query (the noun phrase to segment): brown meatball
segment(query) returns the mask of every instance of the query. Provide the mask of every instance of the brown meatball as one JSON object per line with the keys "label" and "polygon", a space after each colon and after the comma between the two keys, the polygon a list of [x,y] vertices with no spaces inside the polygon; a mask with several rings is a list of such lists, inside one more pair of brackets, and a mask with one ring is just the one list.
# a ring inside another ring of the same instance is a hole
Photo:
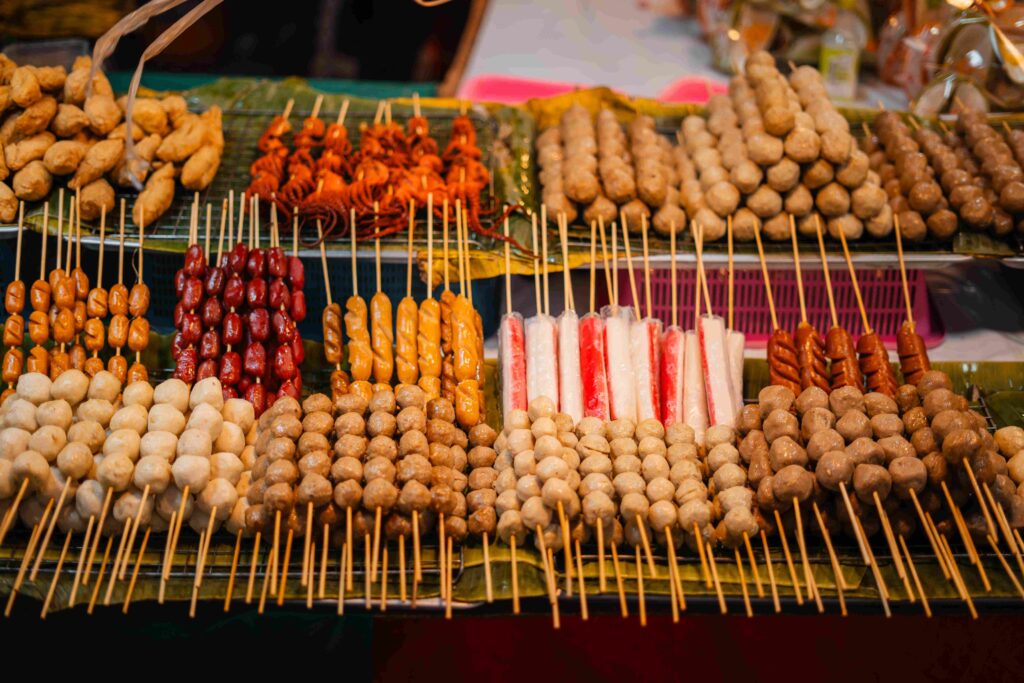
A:
{"label": "brown meatball", "polygon": [[341,437],[347,434],[358,436],[364,436],[366,432],[366,423],[361,413],[350,412],[340,415],[335,422],[335,432],[337,437]]}
{"label": "brown meatball", "polygon": [[862,437],[855,440],[846,447],[846,452],[856,464],[873,464],[880,465],[885,462],[884,452],[880,446],[869,437]]}
{"label": "brown meatball", "polygon": [[806,450],[811,461],[818,461],[826,452],[836,450],[842,451],[845,447],[845,441],[841,435],[833,429],[827,429],[815,433],[807,442]]}
{"label": "brown meatball", "polygon": [[908,384],[904,384],[898,388],[895,401],[898,407],[898,412],[902,414],[920,405],[920,399],[915,386]]}
{"label": "brown meatball", "polygon": [[428,402],[427,407],[427,419],[439,419],[450,423],[455,421],[455,413],[454,408],[451,402],[444,398],[435,398]]}
{"label": "brown meatball", "polygon": [[858,464],[854,471],[853,484],[857,496],[864,504],[874,504],[874,498],[876,494],[880,500],[884,500],[888,495],[892,487],[892,479],[887,469],[878,464]]}
{"label": "brown meatball", "polygon": [[748,435],[752,430],[761,430],[761,418],[758,406],[754,404],[743,405],[743,407],[737,419],[736,429],[739,434],[743,436]]}
{"label": "brown meatball", "polygon": [[397,429],[399,433],[416,430],[421,432],[426,430],[426,415],[422,408],[415,406],[409,406],[402,409],[397,416]]}
{"label": "brown meatball", "polygon": [[360,416],[364,415],[368,406],[368,402],[363,398],[356,394],[342,394],[336,398],[334,404],[336,413],[342,415],[349,413],[353,413]]}
{"label": "brown meatball", "polygon": [[397,421],[395,416],[389,412],[381,411],[376,411],[371,414],[366,423],[367,434],[371,437],[381,436],[390,437],[394,436],[397,429]]}
{"label": "brown meatball", "polygon": [[386,458],[393,463],[398,456],[398,445],[392,437],[381,434],[372,438],[366,446],[366,459],[375,458]]}
{"label": "brown meatball", "polygon": [[929,485],[937,487],[948,478],[948,464],[941,454],[937,452],[933,452],[924,456],[920,461],[926,466]]}
{"label": "brown meatball", "polygon": [[825,489],[836,491],[840,489],[840,483],[847,485],[851,484],[855,465],[854,460],[845,452],[838,450],[832,450],[823,454],[816,465],[815,474],[818,484]]}
{"label": "brown meatball", "polygon": [[368,409],[371,413],[379,411],[387,412],[392,414],[396,411],[397,403],[395,396],[394,391],[389,388],[377,391],[372,395],[368,405]]}
{"label": "brown meatball", "polygon": [[304,433],[315,433],[326,436],[331,433],[334,421],[330,413],[317,411],[307,414],[302,421],[302,428]]}
{"label": "brown meatball", "polygon": [[981,444],[980,438],[975,430],[967,429],[959,429],[949,432],[942,440],[942,454],[950,465],[960,465],[961,461],[973,457],[978,450]]}
{"label": "brown meatball", "polygon": [[836,422],[836,431],[845,438],[848,443],[860,438],[872,436],[872,430],[870,421],[864,413],[856,410],[849,410]]}

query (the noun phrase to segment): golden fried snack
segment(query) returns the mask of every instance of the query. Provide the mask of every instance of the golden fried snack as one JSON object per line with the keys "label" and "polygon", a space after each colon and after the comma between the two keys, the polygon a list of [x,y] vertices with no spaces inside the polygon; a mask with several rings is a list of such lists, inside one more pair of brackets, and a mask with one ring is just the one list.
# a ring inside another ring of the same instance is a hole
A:
{"label": "golden fried snack", "polygon": [[90,129],[98,135],[105,136],[113,130],[121,121],[123,115],[121,109],[117,105],[112,96],[94,93],[85,100],[84,111],[89,120]]}
{"label": "golden fried snack", "polygon": [[132,114],[132,122],[140,127],[148,134],[167,135],[171,129],[167,113],[163,108],[159,100],[151,98],[137,98],[134,103]]}
{"label": "golden fried snack", "polygon": [[70,174],[76,171],[89,149],[87,144],[73,140],[59,140],[47,149],[43,157],[43,162],[48,171],[52,174],[61,176]]}
{"label": "golden fried snack", "polygon": [[6,164],[10,171],[19,171],[32,161],[42,159],[46,151],[56,140],[55,136],[48,131],[44,131],[30,137],[5,145],[4,152]]}
{"label": "golden fried snack", "polygon": [[80,203],[81,219],[90,221],[99,219],[104,208],[108,216],[112,214],[115,204],[115,193],[113,188],[107,180],[102,177],[81,188]]}
{"label": "golden fried snack", "polygon": [[222,150],[210,144],[201,147],[187,160],[182,168],[181,182],[184,187],[191,190],[202,190],[207,188],[213,180],[219,168]]}
{"label": "golden fried snack", "polygon": [[[64,102],[77,105],[83,104],[86,98],[87,83],[91,66],[91,58],[87,56],[77,57],[72,67],[72,71],[67,77],[64,84]],[[113,91],[107,78],[100,70],[93,76],[92,89],[92,95],[100,95],[113,96]]]}
{"label": "golden fried snack", "polygon": [[187,103],[184,98],[178,95],[171,95],[160,100],[161,106],[167,114],[173,128],[177,128],[181,125],[183,118],[188,112]]}
{"label": "golden fried snack", "polygon": [[18,65],[6,55],[0,54],[0,83],[6,84],[9,83],[14,71]]}
{"label": "golden fried snack", "polygon": [[42,90],[47,91],[53,91],[62,90],[66,81],[67,73],[64,65],[59,66],[35,67],[35,74]]}
{"label": "golden fried snack", "polygon": [[114,167],[123,154],[124,150],[124,140],[107,140],[99,141],[89,149],[79,166],[73,178],[68,184],[69,188],[76,189],[82,187],[100,178]]}
{"label": "golden fried snack", "polygon": [[18,200],[12,189],[5,182],[0,182],[0,222],[10,223],[14,221],[17,214]]}
{"label": "golden fried snack", "polygon": [[35,160],[25,166],[15,174],[12,180],[12,188],[19,199],[27,201],[34,201],[42,199],[48,195],[52,186],[52,176],[41,160]]}
{"label": "golden fried snack", "polygon": [[25,109],[18,118],[15,124],[15,133],[25,137],[33,135],[46,129],[57,113],[58,106],[56,99],[51,96],[44,96]]}
{"label": "golden fried snack", "polygon": [[50,124],[50,128],[59,138],[67,138],[77,134],[87,126],[89,122],[88,118],[80,108],[72,104],[60,103],[58,105],[56,114]]}
{"label": "golden fried snack", "polygon": [[34,68],[29,66],[20,66],[13,71],[10,81],[12,99],[19,107],[26,108],[33,104],[43,96],[41,87]]}
{"label": "golden fried snack", "polygon": [[[149,163],[153,160],[156,151],[162,139],[159,135],[154,134],[146,137],[136,144],[134,149],[138,157],[134,162],[132,167],[139,182],[145,182],[150,170]],[[119,187],[129,187],[131,183],[128,164],[125,155],[121,155],[111,172],[111,178]]]}
{"label": "golden fried snack", "polygon": [[132,214],[133,220],[137,226],[150,225],[156,220],[169,208],[174,196],[175,180],[175,169],[173,164],[166,164],[151,174],[145,185],[144,189],[139,194],[134,205]]}
{"label": "golden fried snack", "polygon": [[10,85],[0,85],[0,113],[3,113],[13,102],[11,98],[11,90]]}
{"label": "golden fried snack", "polygon": [[186,113],[183,117],[182,124],[165,137],[157,151],[157,157],[164,161],[180,162],[185,160],[199,149],[206,140],[207,130],[206,122],[196,114]]}
{"label": "golden fried snack", "polygon": [[[127,139],[127,124],[123,122],[115,127],[107,136],[108,139],[119,139],[123,140]],[[133,142],[138,143],[146,136],[145,132],[139,125],[132,125],[132,136]]]}
{"label": "golden fried snack", "polygon": [[224,144],[222,114],[221,108],[217,105],[213,105],[199,117],[206,123],[207,133],[205,143],[213,146],[223,152]]}

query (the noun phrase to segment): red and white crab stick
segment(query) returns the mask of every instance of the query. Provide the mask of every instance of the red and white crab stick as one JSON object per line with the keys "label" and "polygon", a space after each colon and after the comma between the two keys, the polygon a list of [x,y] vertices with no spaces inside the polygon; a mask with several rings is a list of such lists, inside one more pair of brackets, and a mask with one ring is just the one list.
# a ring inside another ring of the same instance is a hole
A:
{"label": "red and white crab stick", "polygon": [[676,249],[675,230],[670,235],[671,275],[671,324],[665,330],[661,338],[660,358],[661,420],[666,427],[684,421],[683,404],[684,371],[685,367],[685,333],[678,324],[678,299],[676,261]]}
{"label": "red and white crab stick", "polygon": [[[506,312],[501,320],[499,330],[499,355],[502,365],[502,414],[507,416],[514,410],[526,410],[528,405],[527,398],[527,378],[524,324],[521,315],[512,311],[511,296],[510,250],[509,242],[505,241],[506,298]],[[509,234],[509,219],[505,218],[505,235]]]}

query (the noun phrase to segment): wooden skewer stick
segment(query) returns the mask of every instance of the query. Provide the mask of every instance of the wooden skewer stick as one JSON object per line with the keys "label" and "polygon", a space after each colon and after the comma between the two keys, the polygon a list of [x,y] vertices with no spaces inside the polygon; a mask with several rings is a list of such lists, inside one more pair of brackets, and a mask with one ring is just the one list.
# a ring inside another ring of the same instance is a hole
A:
{"label": "wooden skewer stick", "polygon": [[519,589],[518,580],[518,566],[516,540],[516,535],[510,536],[511,566],[512,596],[512,607],[514,616],[520,613]]}
{"label": "wooden skewer stick", "polygon": [[841,615],[845,617],[848,615],[845,600],[844,591],[846,584],[838,558],[835,552],[829,532],[819,508],[816,502],[813,505],[813,510],[826,545],[835,578],[836,592],[840,607]]}
{"label": "wooden skewer stick", "polygon": [[586,592],[586,588],[582,560],[582,553],[579,540],[575,540],[576,550],[576,567],[579,584],[579,594],[581,617],[583,621],[587,621],[589,617]]}
{"label": "wooden skewer stick", "polygon": [[[94,586],[87,608],[87,614],[91,615],[95,606],[109,557],[113,542],[113,536],[109,536],[108,539]],[[97,538],[103,534],[97,533]]]}
{"label": "wooden skewer stick", "polygon": [[388,548],[386,540],[382,545],[381,571],[380,582],[381,586],[380,599],[380,611],[385,613],[387,604],[387,595],[388,573],[387,569],[388,563]]}
{"label": "wooden skewer stick", "polygon": [[131,520],[129,519],[124,523],[118,547],[111,570],[106,591],[103,602],[104,606],[109,606],[112,596],[114,587],[118,577],[118,572],[123,553],[131,527]]}
{"label": "wooden skewer stick", "polygon": [[666,539],[667,551],[669,556],[670,574],[670,581],[673,586],[673,590],[679,603],[679,609],[685,611],[686,609],[686,602],[681,580],[679,565],[672,534],[670,528],[666,527],[664,532]]}
{"label": "wooden skewer stick", "polygon": [[764,598],[764,591],[757,562],[749,535],[745,531],[743,537],[746,550],[751,569],[754,582],[759,598]]}
{"label": "wooden skewer stick", "polygon": [[257,530],[255,534],[249,574],[244,604],[251,604],[252,597],[256,573],[256,569],[258,565],[259,552],[262,535],[261,531]]}
{"label": "wooden skewer stick", "polygon": [[284,556],[283,562],[281,567],[280,580],[280,584],[277,595],[277,602],[278,606],[282,606],[284,602],[291,554],[294,537],[294,530],[289,528],[285,545]]}
{"label": "wooden skewer stick", "polygon": [[649,260],[648,227],[646,214],[642,214],[641,219],[641,227],[642,249],[644,268],[645,312],[647,317],[653,317],[652,297],[651,286],[651,276]]}
{"label": "wooden skewer stick", "polygon": [[[870,564],[879,592],[879,596],[886,618],[891,617],[891,610],[888,602],[889,594],[888,590],[873,554],[868,545],[868,551],[870,559]],[[857,528],[858,532],[862,537],[866,537],[859,518],[855,516],[851,520],[851,524]]]}
{"label": "wooden skewer stick", "polygon": [[39,539],[43,532],[43,525],[50,509],[48,507],[40,521],[33,526],[29,539],[24,552],[21,564],[12,587],[4,613],[5,617],[9,616],[12,609],[15,598],[22,584],[34,553],[35,547]]}
{"label": "wooden skewer stick", "polygon": [[753,613],[747,583],[743,567],[743,561],[740,552],[739,547],[734,548],[735,558],[745,610],[748,618],[753,618]]}
{"label": "wooden skewer stick", "polygon": [[721,614],[727,614],[727,605],[725,601],[717,569],[717,563],[714,556],[712,547],[710,543],[706,543],[706,550],[715,588]]}
{"label": "wooden skewer stick", "polygon": [[108,488],[105,493],[104,500],[96,527],[93,544],[90,550],[86,564],[82,581],[83,585],[88,585],[91,569],[99,543],[108,510],[109,510],[113,492],[113,488]]}
{"label": "wooden skewer stick", "polygon": [[961,459],[961,463],[966,472],[977,499],[988,529],[988,534],[994,538],[998,539],[998,531],[993,521],[993,517],[989,510],[987,502],[980,488],[975,474],[967,459]]}
{"label": "wooden skewer stick", "polygon": [[[698,548],[698,553],[706,588],[711,588],[713,585],[710,569],[704,547],[704,541],[696,520],[693,525],[693,531],[695,540]],[[700,286],[698,282],[698,287]]]}
{"label": "wooden skewer stick", "polygon": [[793,501],[796,526],[796,536],[798,544],[798,548],[801,554],[808,594],[809,598],[814,600],[820,614],[824,611],[820,596],[809,560],[803,527],[801,510],[799,500],[794,497]]}
{"label": "wooden skewer stick", "polygon": [[71,482],[71,478],[67,477],[58,498],[53,516],[51,518],[29,577],[29,581],[35,581],[43,558],[56,525],[57,519],[63,507]]}
{"label": "wooden skewer stick", "polygon": [[913,310],[910,296],[902,243],[902,233],[898,214],[894,214],[894,224],[898,259],[900,270],[902,286],[907,313],[907,320],[913,330],[914,327]]}
{"label": "wooden skewer stick", "polygon": [[619,599],[621,617],[628,618],[629,614],[628,605],[625,594],[623,578],[621,571],[618,552],[616,543],[610,544],[613,562],[613,567]]}
{"label": "wooden skewer stick", "polygon": [[68,530],[60,555],[42,607],[40,618],[45,620],[50,605],[53,597],[70,544],[72,532]]}
{"label": "wooden skewer stick", "polygon": [[760,222],[755,219],[754,226],[754,234],[757,246],[762,274],[772,323],[773,331],[779,328],[775,305],[767,265],[764,254],[763,246],[760,233]]}
{"label": "wooden skewer stick", "polygon": [[242,531],[240,528],[236,533],[236,541],[233,553],[232,561],[227,588],[225,593],[224,608],[225,614],[230,610],[230,606],[233,596],[234,587],[241,547]]}
{"label": "wooden skewer stick", "polygon": [[[602,268],[604,272],[607,292],[609,303],[617,306],[617,278],[612,277],[609,268],[609,258],[606,240],[606,233],[603,218],[599,217],[597,222],[599,231],[601,245],[602,261]],[[613,221],[612,229],[613,234],[616,232]],[[613,240],[613,249],[615,244]]]}
{"label": "wooden skewer stick", "polygon": [[78,589],[81,583],[82,572],[88,552],[92,535],[92,531],[96,520],[95,516],[90,516],[88,521],[85,535],[79,557],[72,588],[68,602],[68,607],[74,607]]}
{"label": "wooden skewer stick", "polygon": [[987,536],[986,538],[997,557],[1004,570],[1013,584],[1019,595],[1024,599],[1024,589],[1021,585],[1012,569],[1006,560],[1005,557],[998,547],[996,540],[991,536]]}
{"label": "wooden skewer stick", "polygon": [[139,550],[126,593],[122,613],[127,614],[135,586],[151,531],[151,527],[147,525]]}
{"label": "wooden skewer stick", "polygon": [[407,591],[406,574],[407,570],[406,559],[406,543],[404,533],[398,538],[399,558],[399,600],[403,603],[407,602]]}
{"label": "wooden skewer stick", "polygon": [[[452,591],[452,574],[453,552],[453,540],[451,536],[447,536],[447,563],[445,579],[446,583],[446,595],[445,618],[450,620],[452,616],[452,604],[453,600]],[[441,549],[442,553],[445,550]]]}
{"label": "wooden skewer stick", "polygon": [[978,614],[974,604],[955,559],[949,542],[945,535],[940,534],[939,538],[945,552],[951,568],[953,576],[961,596],[965,601],[972,618],[978,620]]}
{"label": "wooden skewer stick", "polygon": [[307,578],[307,586],[306,601],[307,609],[312,609],[313,604],[316,564],[315,560],[316,550],[316,543],[312,541],[310,548],[309,558],[306,560],[309,568],[310,574]]}
{"label": "wooden skewer stick", "polygon": [[[803,596],[793,560],[791,556],[784,526],[779,511],[775,509],[774,513],[780,541],[782,546],[786,564],[792,581],[796,601],[798,605],[803,605]],[[813,597],[809,592],[808,598]]]}
{"label": "wooden skewer stick", "polygon": [[926,617],[931,618],[932,614],[928,599],[925,593],[915,565],[905,540],[902,534],[899,534],[899,541],[907,560],[907,564],[909,568],[915,584],[917,592],[921,599],[922,606],[925,613]]}
{"label": "wooden skewer stick", "polygon": [[638,293],[632,259],[629,240],[628,221],[623,213],[621,218],[622,224],[622,236],[631,293],[634,305],[633,307],[636,320],[640,320],[640,299]]}
{"label": "wooden skewer stick", "polygon": [[639,618],[639,622],[642,627],[646,627],[647,623],[646,616],[646,606],[643,575],[641,559],[641,550],[639,544],[635,549],[636,576],[638,600]]}
{"label": "wooden skewer stick", "polygon": [[981,562],[970,534],[962,515],[961,511],[953,499],[944,480],[941,484],[942,490],[948,505],[951,511],[963,543],[978,571],[984,587],[987,593],[991,591],[991,585],[984,567],[983,562]]}
{"label": "wooden skewer stick", "polygon": [[1002,506],[998,504],[987,482],[983,484],[985,495],[993,511],[1000,530],[1004,537],[1011,552],[1014,556],[1021,570],[1022,575],[1024,575],[1024,560],[1021,556],[1021,552],[1014,537],[1004,510]]}
{"label": "wooden skewer stick", "polygon": [[798,298],[800,307],[801,321],[807,323],[807,311],[802,276],[797,236],[794,217],[790,213],[790,233],[792,245],[793,259],[797,285]]}
{"label": "wooden skewer stick", "polygon": [[337,598],[337,607],[336,611],[339,616],[344,614],[345,589],[346,583],[346,565],[348,554],[347,544],[343,543],[340,553],[339,562],[339,572]]}
{"label": "wooden skewer stick", "polygon": [[564,554],[565,568],[565,590],[568,597],[572,597],[572,578],[573,571],[572,564],[571,543],[569,527],[563,504],[559,500],[557,508],[562,537]]}
{"label": "wooden skewer stick", "polygon": [[951,580],[952,577],[946,564],[944,554],[934,531],[926,518],[922,507],[914,489],[910,488],[908,490],[915,509],[918,515],[920,523],[925,530],[934,554],[946,581]]}
{"label": "wooden skewer stick", "polygon": [[838,317],[831,282],[826,251],[824,243],[822,228],[819,216],[815,213],[816,232],[826,289],[827,298],[829,305],[832,327],[839,327]]}
{"label": "wooden skewer stick", "polygon": [[129,558],[133,548],[134,542],[145,506],[150,490],[149,483],[144,488],[140,501],[136,516],[132,521],[132,528],[126,548],[126,555],[119,571],[119,580],[125,580],[125,575]]}
{"label": "wooden skewer stick", "polygon": [[372,591],[370,565],[371,567],[371,544],[372,542],[370,534],[364,534],[364,606],[367,611],[372,610]]}
{"label": "wooden skewer stick", "polygon": [[894,560],[894,564],[897,570],[897,574],[904,583],[904,587],[911,602],[914,602],[915,597],[907,575],[889,518],[885,511],[877,491],[873,491],[873,498],[881,523],[882,528]]}
{"label": "wooden skewer stick", "polygon": [[308,577],[310,561],[310,549],[314,508],[312,500],[307,502],[306,527],[304,535],[304,545],[300,583],[301,586],[306,586],[308,582]]}
{"label": "wooden skewer stick", "polygon": [[482,545],[484,560],[485,582],[485,598],[488,603],[492,603],[494,599],[493,594],[493,589],[491,568],[488,533],[485,531],[482,536]]}

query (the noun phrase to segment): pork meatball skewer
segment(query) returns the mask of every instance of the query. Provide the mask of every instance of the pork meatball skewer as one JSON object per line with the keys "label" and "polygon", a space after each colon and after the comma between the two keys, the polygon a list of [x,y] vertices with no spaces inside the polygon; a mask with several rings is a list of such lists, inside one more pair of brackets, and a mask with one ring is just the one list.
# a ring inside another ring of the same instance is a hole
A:
{"label": "pork meatball skewer", "polygon": [[[421,388],[409,386],[396,389],[396,400],[400,409],[396,419],[396,432],[399,436],[399,449],[407,451],[396,460],[396,483],[400,488],[396,503],[397,513],[411,520],[410,529],[413,545],[413,593],[421,579],[420,548],[421,516],[429,510],[431,502],[430,489],[432,469],[428,456],[423,453],[421,447],[412,448],[410,442],[424,443],[427,426],[426,409],[427,394]],[[404,544],[404,534],[398,539]]]}
{"label": "pork meatball skewer", "polygon": [[345,511],[346,590],[353,590],[354,536],[355,511],[361,507],[363,492],[363,459],[367,449],[365,413],[369,402],[359,394],[349,393],[335,398],[334,411],[337,416],[334,423],[334,439],[330,477],[334,487],[333,499],[336,506]]}

